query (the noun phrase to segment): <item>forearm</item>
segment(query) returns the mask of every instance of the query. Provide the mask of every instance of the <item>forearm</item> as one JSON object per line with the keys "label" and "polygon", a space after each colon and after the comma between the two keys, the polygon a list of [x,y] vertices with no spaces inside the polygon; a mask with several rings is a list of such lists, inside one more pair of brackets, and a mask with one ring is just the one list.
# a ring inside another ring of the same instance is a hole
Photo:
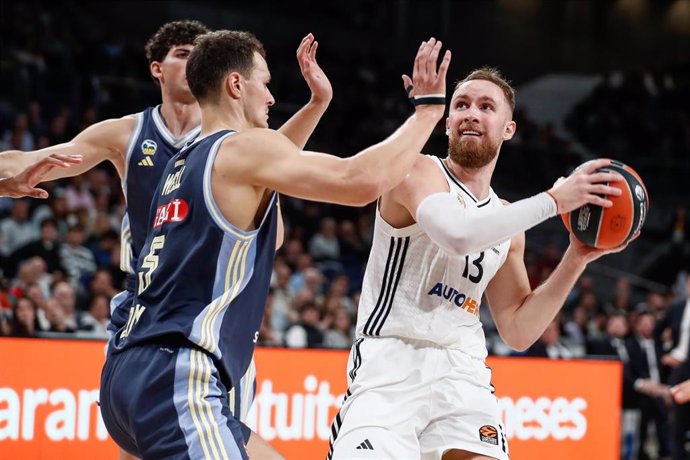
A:
{"label": "forearm", "polygon": [[[0,153],[0,178],[6,178],[14,176],[40,159],[38,152],[26,152],[15,150],[11,150]],[[42,157],[46,157],[50,154],[47,154]]]}
{"label": "forearm", "polygon": [[506,343],[515,349],[522,350],[526,349],[534,343],[542,334],[548,325],[555,317],[563,305],[567,296],[586,267],[585,263],[580,261],[572,255],[569,248],[556,268],[546,281],[529,294],[516,309],[508,313],[508,317],[501,318],[499,329]]}
{"label": "forearm", "polygon": [[281,127],[278,131],[292,141],[298,148],[303,149],[318,123],[328,107],[328,102],[311,101],[303,107],[286,122]]}
{"label": "forearm", "polygon": [[348,169],[347,174],[349,183],[361,183],[363,187],[370,186],[375,190],[372,200],[391,189],[403,180],[405,176],[411,169],[419,153],[425,144],[439,120],[441,115],[437,108],[431,110],[418,110],[387,139],[366,149],[347,160]]}
{"label": "forearm", "polygon": [[463,256],[487,249],[531,228],[556,214],[556,203],[546,192],[505,206],[501,206],[490,209],[467,209],[457,201],[455,197],[447,193],[435,193],[423,199],[417,208],[416,221],[429,237],[433,241],[449,253],[459,256]]}

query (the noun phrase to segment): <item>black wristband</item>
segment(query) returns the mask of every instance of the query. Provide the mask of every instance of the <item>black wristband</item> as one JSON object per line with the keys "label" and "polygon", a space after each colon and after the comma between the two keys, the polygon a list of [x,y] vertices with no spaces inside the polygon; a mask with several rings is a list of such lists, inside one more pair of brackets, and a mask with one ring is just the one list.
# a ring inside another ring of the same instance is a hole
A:
{"label": "black wristband", "polygon": [[419,97],[414,97],[412,101],[414,106],[423,105],[444,105],[445,107],[446,101],[445,96],[421,96]]}

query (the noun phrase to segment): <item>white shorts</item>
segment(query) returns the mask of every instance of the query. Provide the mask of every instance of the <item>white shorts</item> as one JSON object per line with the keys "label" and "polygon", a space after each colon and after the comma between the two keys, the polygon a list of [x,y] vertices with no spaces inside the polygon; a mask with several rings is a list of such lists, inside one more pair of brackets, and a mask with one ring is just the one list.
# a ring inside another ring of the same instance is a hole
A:
{"label": "white shorts", "polygon": [[371,459],[424,460],[440,459],[444,453],[452,449],[459,449],[503,460],[508,460],[508,447],[491,381],[491,371],[482,360],[471,357],[462,351],[440,347],[428,342],[385,338],[364,338],[356,341],[351,350],[348,367],[348,390],[342,407],[333,422],[329,460]]}

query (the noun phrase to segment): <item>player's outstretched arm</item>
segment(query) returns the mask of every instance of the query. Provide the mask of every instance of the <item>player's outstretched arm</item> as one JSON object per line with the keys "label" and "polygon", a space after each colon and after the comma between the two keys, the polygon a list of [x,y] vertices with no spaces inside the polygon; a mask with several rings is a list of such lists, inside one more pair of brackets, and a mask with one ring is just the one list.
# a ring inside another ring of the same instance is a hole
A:
{"label": "player's outstretched arm", "polygon": [[[223,147],[235,151],[233,155],[219,155],[215,166],[238,180],[247,181],[258,187],[266,187],[294,197],[358,206],[369,203],[400,182],[409,171],[418,154],[444,113],[444,104],[423,104],[417,106],[414,114],[387,139],[345,160],[328,154],[301,151],[280,134],[266,130],[249,130],[224,143]],[[445,94],[445,80],[450,58],[450,51],[446,52],[439,66],[438,57],[442,44],[433,38],[421,45],[416,56],[413,77],[418,94]]]}
{"label": "player's outstretched arm", "polygon": [[44,177],[56,168],[68,169],[71,167],[76,167],[83,161],[80,155],[72,155],[52,154],[27,167],[15,176],[0,179],[0,196],[6,196],[14,198],[24,197],[43,198],[48,198],[48,192],[35,186],[44,180]]}
{"label": "player's outstretched arm", "polygon": [[297,50],[297,57],[301,72],[311,91],[310,101],[289,119],[278,131],[292,141],[298,148],[303,149],[333,97],[332,85],[326,75],[316,61],[316,51],[319,44],[311,33],[303,38]]}
{"label": "player's outstretched arm", "polygon": [[42,176],[41,181],[45,181],[74,176],[84,173],[102,161],[109,160],[113,163],[122,177],[124,173],[124,153],[135,123],[134,117],[129,116],[122,118],[102,121],[87,128],[69,142],[30,152],[14,151],[8,151],[0,153],[0,176],[5,177],[13,176],[37,162],[56,154],[65,156],[80,155],[82,162],[69,168],[54,168]]}
{"label": "player's outstretched arm", "polygon": [[505,263],[489,283],[486,292],[488,303],[499,333],[507,345],[517,350],[523,351],[530,347],[542,334],[564,304],[566,298],[589,263],[606,254],[619,252],[626,248],[629,242],[616,248],[606,250],[593,248],[583,244],[570,235],[570,244],[560,262],[546,281],[533,291],[530,286],[524,261],[525,238],[523,233],[512,239],[510,251]]}

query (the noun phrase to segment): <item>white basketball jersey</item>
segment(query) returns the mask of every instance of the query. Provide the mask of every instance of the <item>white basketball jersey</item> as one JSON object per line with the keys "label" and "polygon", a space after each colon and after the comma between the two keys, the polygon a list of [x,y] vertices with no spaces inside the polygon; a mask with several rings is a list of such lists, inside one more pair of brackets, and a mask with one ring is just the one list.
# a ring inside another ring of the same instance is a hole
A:
{"label": "white basketball jersey", "polygon": [[[373,243],[363,283],[358,314],[357,337],[395,337],[430,341],[441,346],[460,349],[472,356],[482,359],[487,355],[484,333],[479,318],[479,310],[483,294],[489,282],[505,261],[510,247],[510,239],[486,250],[461,257],[448,254],[431,240],[416,223],[404,228],[396,229],[383,220],[377,206]],[[504,205],[491,189],[488,197],[480,201],[448,170],[440,159],[432,157],[446,178],[452,195],[466,208],[487,209]]]}

